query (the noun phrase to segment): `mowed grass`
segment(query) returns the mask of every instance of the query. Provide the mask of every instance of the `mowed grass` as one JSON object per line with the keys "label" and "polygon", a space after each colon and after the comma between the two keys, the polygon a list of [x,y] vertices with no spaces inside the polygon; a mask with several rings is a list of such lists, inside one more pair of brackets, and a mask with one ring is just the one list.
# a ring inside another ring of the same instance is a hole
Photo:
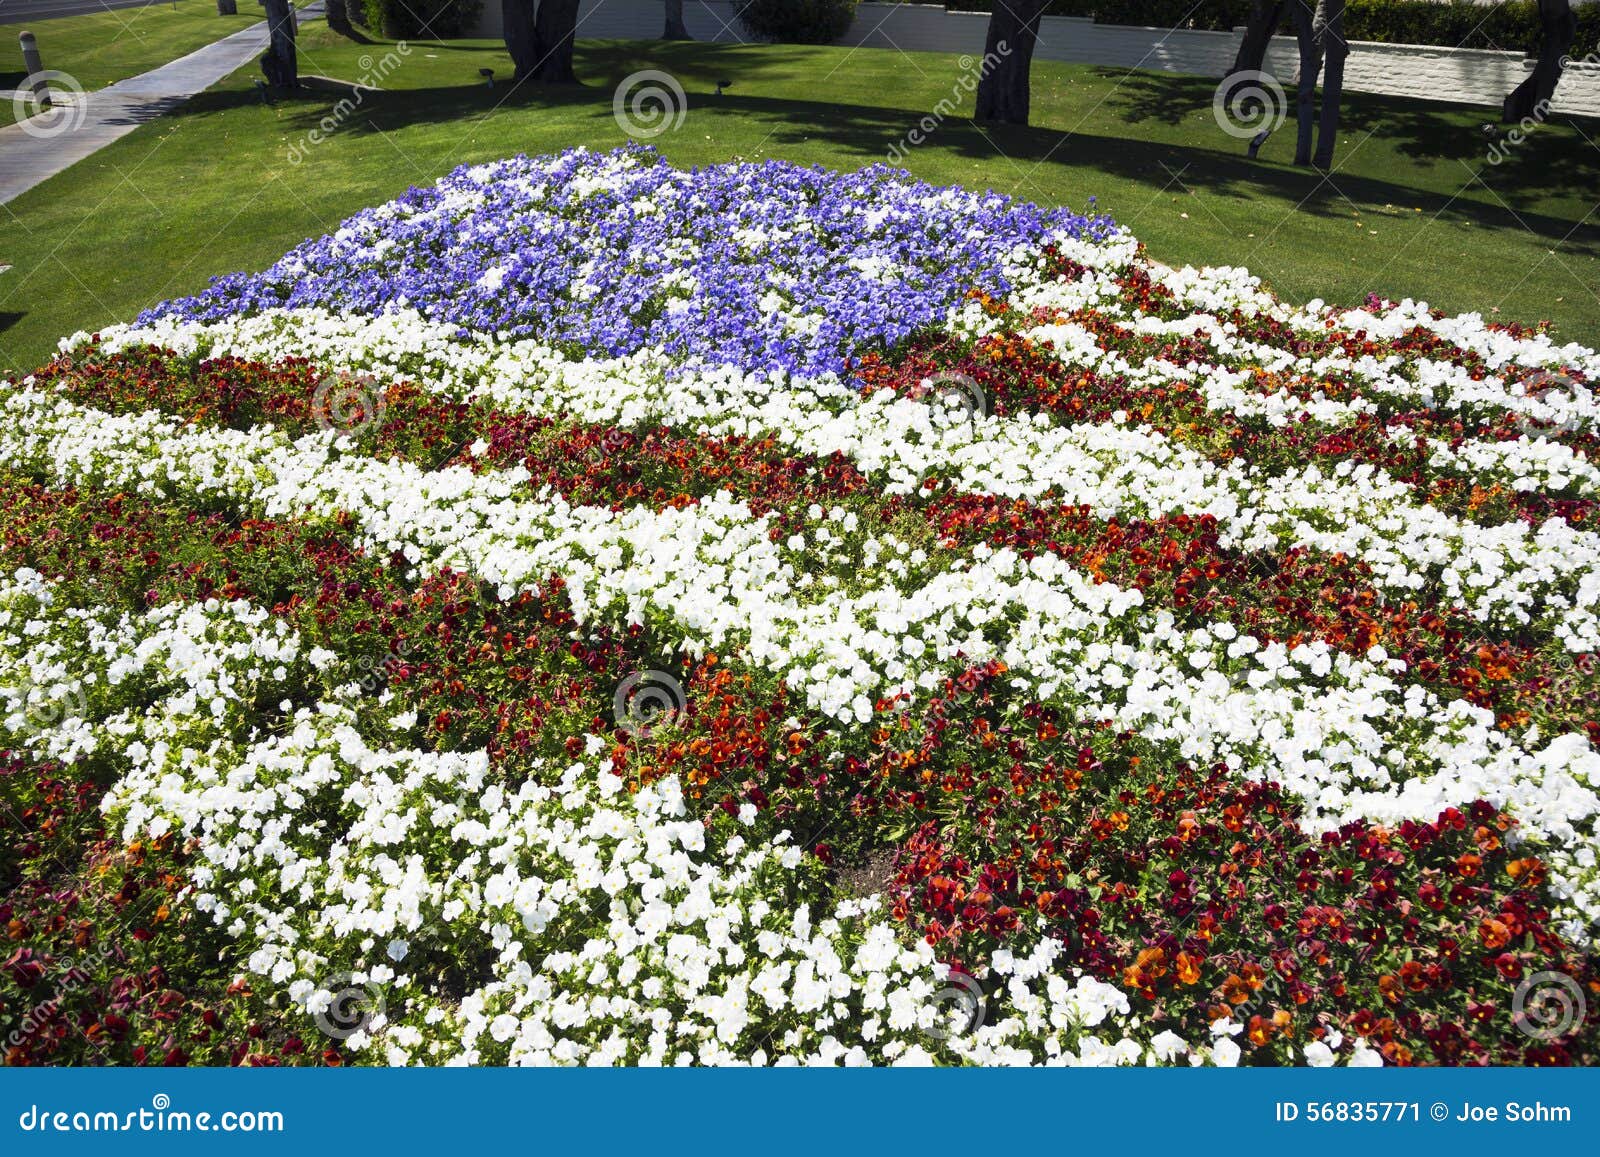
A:
{"label": "mowed grass", "polygon": [[[971,123],[957,56],[789,46],[579,42],[577,65],[585,87],[558,91],[509,87],[510,61],[497,42],[413,44],[402,59],[390,45],[337,39],[318,22],[302,29],[302,70],[350,81],[382,71],[382,92],[364,92],[319,144],[310,135],[348,93],[319,87],[267,106],[252,92],[253,67],[0,209],[0,321],[0,361],[7,372],[24,372],[45,359],[61,336],[130,318],[163,299],[200,290],[214,274],[263,268],[298,241],[334,229],[343,217],[469,162],[584,145],[610,149],[628,139],[613,115],[613,92],[622,79],[646,67],[673,73],[689,95],[687,116],[651,142],[681,166],[773,157],[849,170],[882,160],[930,108],[955,93],[960,105],[902,163],[919,177],[1081,208],[1090,200],[1134,230],[1163,263],[1249,266],[1287,299],[1357,304],[1372,292],[1520,321],[1551,320],[1562,338],[1600,343],[1600,152],[1594,123],[1544,125],[1499,166],[1487,163],[1482,110],[1350,96],[1333,175],[1293,168],[1291,125],[1276,133],[1256,163],[1212,119],[1212,80],[1079,66],[1035,65],[1033,128],[998,130]],[[494,68],[501,82],[490,90],[477,73]],[[723,97],[711,95],[719,78],[734,81]]]}
{"label": "mowed grass", "polygon": [[[65,73],[86,90],[98,89],[165,64],[261,20],[263,11],[254,0],[239,0],[237,16],[220,16],[214,0],[178,0],[166,3],[4,26],[6,38],[4,65],[0,67],[0,89],[18,89],[26,75],[14,38],[23,28],[35,33],[44,69]],[[13,101],[0,102],[0,124],[14,121]]]}

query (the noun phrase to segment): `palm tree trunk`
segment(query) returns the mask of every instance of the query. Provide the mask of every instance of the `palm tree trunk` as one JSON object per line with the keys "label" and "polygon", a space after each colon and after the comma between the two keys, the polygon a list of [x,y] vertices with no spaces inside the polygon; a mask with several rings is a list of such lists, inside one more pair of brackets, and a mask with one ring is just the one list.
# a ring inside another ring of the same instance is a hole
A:
{"label": "palm tree trunk", "polygon": [[1231,72],[1235,74],[1243,72],[1262,72],[1266,53],[1281,16],[1285,0],[1254,0],[1251,13]]}
{"label": "palm tree trunk", "polygon": [[534,29],[534,14],[537,0],[502,0],[502,19],[504,40],[513,62],[516,79],[521,80],[531,76],[538,58]]}
{"label": "palm tree trunk", "polygon": [[1576,35],[1577,21],[1571,9],[1569,0],[1539,0],[1538,6],[1541,25],[1538,59],[1533,73],[1505,98],[1501,119],[1509,124],[1528,118],[1542,119],[1548,110]]}
{"label": "palm tree trunk", "polygon": [[573,55],[579,0],[540,0],[534,24],[534,36],[536,59],[530,75],[539,82],[547,84],[578,84],[573,65]]}
{"label": "palm tree trunk", "polygon": [[1347,0],[1319,0],[1313,24],[1320,52],[1326,61],[1316,153],[1313,158],[1313,165],[1324,170],[1331,168],[1340,119],[1344,69],[1349,50],[1344,34],[1343,18]]}
{"label": "palm tree trunk", "polygon": [[665,28],[662,39],[673,40],[693,40],[687,29],[684,18],[684,0],[665,0]]}
{"label": "palm tree trunk", "polygon": [[269,31],[269,45],[261,60],[262,71],[269,84],[275,87],[290,88],[297,87],[297,58],[295,44],[296,23],[294,9],[288,0],[263,0]]}
{"label": "palm tree trunk", "polygon": [[985,60],[992,56],[999,62],[980,79],[976,99],[976,116],[977,120],[1023,125],[1028,124],[1030,109],[1030,81],[1031,59],[1036,46],[1040,20],[1049,0],[1009,0],[993,5],[986,35]]}
{"label": "palm tree trunk", "polygon": [[1313,16],[1306,0],[1290,0],[1291,15],[1294,21],[1299,52],[1299,74],[1297,94],[1297,139],[1295,163],[1300,166],[1311,162],[1315,128],[1315,98],[1317,81],[1322,67],[1321,47],[1315,34]]}
{"label": "palm tree trunk", "polygon": [[325,5],[327,24],[331,30],[344,35],[349,35],[353,30],[351,24],[346,0],[325,0]]}

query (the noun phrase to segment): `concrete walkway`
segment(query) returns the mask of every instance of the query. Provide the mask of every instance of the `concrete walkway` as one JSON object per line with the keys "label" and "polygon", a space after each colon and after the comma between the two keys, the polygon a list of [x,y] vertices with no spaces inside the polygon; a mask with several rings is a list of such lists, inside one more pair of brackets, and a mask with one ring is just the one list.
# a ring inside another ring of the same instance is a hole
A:
{"label": "concrete walkway", "polygon": [[[23,124],[0,126],[0,203],[5,203],[179,105],[264,53],[268,40],[267,24],[264,20],[158,68],[90,93],[72,95],[67,109],[52,116],[64,119],[54,136],[31,131]],[[322,5],[316,2],[297,13],[300,23],[323,12]]]}
{"label": "concrete walkway", "polygon": [[0,25],[33,22],[84,14],[93,14],[108,10],[150,6],[166,2],[166,0],[0,0]]}

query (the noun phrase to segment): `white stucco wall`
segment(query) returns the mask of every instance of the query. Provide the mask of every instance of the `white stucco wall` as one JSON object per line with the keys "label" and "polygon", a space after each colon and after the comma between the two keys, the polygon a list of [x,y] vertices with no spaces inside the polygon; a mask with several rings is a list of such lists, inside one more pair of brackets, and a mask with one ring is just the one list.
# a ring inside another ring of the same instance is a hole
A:
{"label": "white stucco wall", "polygon": [[[1352,41],[1345,86],[1351,91],[1428,99],[1496,108],[1532,67],[1519,53]],[[1126,68],[1142,68],[1221,77],[1231,65],[1239,38],[1238,32],[1181,31],[1096,24],[1088,18],[1046,17],[1042,21],[1036,58]],[[863,3],[841,44],[908,51],[982,54],[987,14],[950,12],[939,6]],[[662,0],[582,0],[577,34],[586,39],[648,39],[661,36],[664,21]],[[1600,116],[1600,61],[1576,62],[1563,77],[1554,101],[1555,112]],[[685,0],[685,22],[697,40],[729,43],[747,39],[735,19],[731,0]],[[1292,38],[1279,37],[1268,52],[1268,69],[1288,87],[1297,73],[1297,51]],[[501,36],[499,0],[487,0],[476,35]]]}

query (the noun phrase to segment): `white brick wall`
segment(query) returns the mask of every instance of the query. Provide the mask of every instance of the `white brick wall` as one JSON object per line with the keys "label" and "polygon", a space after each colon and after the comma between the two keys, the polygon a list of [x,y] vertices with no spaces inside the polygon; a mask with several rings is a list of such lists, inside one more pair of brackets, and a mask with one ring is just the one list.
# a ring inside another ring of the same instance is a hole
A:
{"label": "white brick wall", "polygon": [[[1497,108],[1533,65],[1519,53],[1352,41],[1345,86],[1351,91],[1410,97]],[[1238,32],[1183,31],[1095,24],[1090,18],[1044,17],[1035,58],[1221,77],[1231,67],[1239,39]],[[982,54],[987,14],[950,12],[938,6],[863,3],[841,44],[914,51]],[[647,39],[659,37],[665,25],[662,0],[582,0],[577,33],[585,39]],[[685,21],[695,39],[727,43],[746,39],[734,16],[732,0],[685,0]],[[1553,106],[1556,112],[1600,116],[1600,62],[1575,63],[1562,78]],[[1268,51],[1268,69],[1290,88],[1298,70],[1298,54],[1293,38],[1278,37]],[[501,36],[499,0],[487,0],[476,36]]]}

